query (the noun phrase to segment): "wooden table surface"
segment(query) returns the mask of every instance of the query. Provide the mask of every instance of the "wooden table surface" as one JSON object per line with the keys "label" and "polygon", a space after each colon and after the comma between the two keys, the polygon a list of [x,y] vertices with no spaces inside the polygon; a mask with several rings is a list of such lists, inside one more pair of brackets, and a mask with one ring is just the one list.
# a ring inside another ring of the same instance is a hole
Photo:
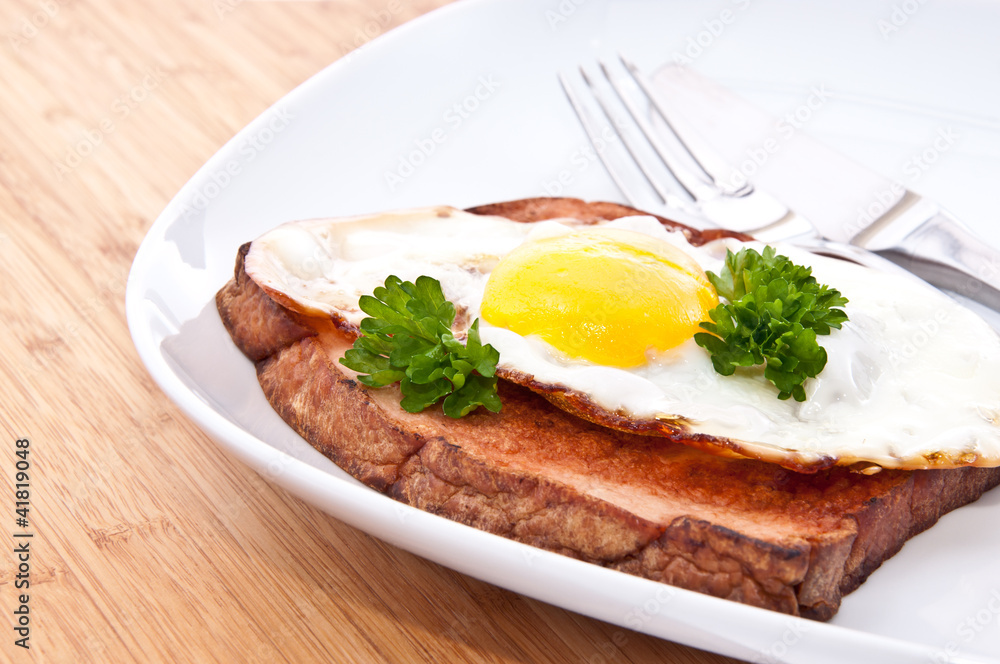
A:
{"label": "wooden table surface", "polygon": [[[715,663],[729,660],[592,620],[471,579],[378,541],[315,510],[228,458],[166,398],[143,368],[127,333],[123,299],[129,265],[145,232],[173,195],[226,140],[299,83],[368,38],[444,4],[445,0],[258,1],[254,0],[3,0],[0,9],[0,272],[4,294],[0,302],[0,433],[4,546],[0,579],[4,630],[0,659],[13,662],[528,662],[587,663],[666,662]],[[16,524],[14,484],[17,461],[27,461],[30,490],[27,529]],[[15,646],[18,595],[28,593],[29,650]],[[28,589],[18,589],[20,562],[12,550],[30,541]],[[27,451],[16,457],[18,439],[29,440]]]}

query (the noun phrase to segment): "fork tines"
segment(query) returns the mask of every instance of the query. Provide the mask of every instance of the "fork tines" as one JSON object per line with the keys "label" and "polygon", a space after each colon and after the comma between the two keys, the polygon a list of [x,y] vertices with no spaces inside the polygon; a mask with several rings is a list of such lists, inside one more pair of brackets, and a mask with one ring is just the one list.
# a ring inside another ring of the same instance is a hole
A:
{"label": "fork tines", "polygon": [[[725,187],[708,171],[674,127],[655,95],[649,82],[632,62],[619,54],[619,64],[614,68],[604,61],[598,62],[602,77],[594,76],[581,65],[579,73],[594,103],[588,103],[577,92],[569,76],[559,73],[560,82],[590,141],[615,183],[633,206],[644,209],[662,205],[697,214],[697,203],[719,197],[741,197],[753,192],[750,184],[736,191]],[[613,156],[617,141],[624,149],[618,157]]]}

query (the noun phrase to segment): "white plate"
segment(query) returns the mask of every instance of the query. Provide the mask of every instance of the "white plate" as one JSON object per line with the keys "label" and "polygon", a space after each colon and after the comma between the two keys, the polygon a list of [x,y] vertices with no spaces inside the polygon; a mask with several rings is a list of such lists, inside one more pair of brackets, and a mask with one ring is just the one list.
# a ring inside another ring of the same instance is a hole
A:
{"label": "white plate", "polygon": [[[942,203],[998,246],[994,185],[1000,178],[1000,88],[993,83],[1000,60],[994,29],[1000,22],[1000,5],[977,2],[926,3],[906,1],[817,3],[783,0],[704,3],[620,0],[469,0],[409,23],[319,73],[242,131],[203,167],[162,212],[138,251],[127,286],[127,312],[132,337],[145,364],[162,389],[224,448],[269,479],[332,515],[387,541],[472,576],[593,617],[707,650],[751,660],[790,662],[1000,661],[1000,491],[952,514],[911,542],[847,599],[831,624],[815,623],[667,587],[508,541],[404,506],[363,487],[313,450],[274,414],[259,391],[251,364],[233,347],[215,312],[213,295],[231,275],[237,246],[285,220],[427,204],[471,205],[558,192],[593,199],[620,200],[600,164],[581,156],[586,142],[556,83],[555,72],[625,48],[645,71],[683,55],[697,68],[779,115],[802,104],[817,84],[837,93],[807,125],[812,134]],[[912,160],[930,146],[940,128],[957,131],[959,140],[913,178]]]}

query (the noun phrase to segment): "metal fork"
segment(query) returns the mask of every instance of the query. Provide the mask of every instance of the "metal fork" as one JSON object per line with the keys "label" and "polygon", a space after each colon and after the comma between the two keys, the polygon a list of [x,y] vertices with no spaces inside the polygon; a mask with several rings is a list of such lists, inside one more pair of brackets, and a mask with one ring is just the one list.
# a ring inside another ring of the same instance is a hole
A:
{"label": "metal fork", "polygon": [[[603,86],[582,66],[579,72],[597,107],[585,103],[564,73],[559,76],[563,89],[595,148],[616,185],[634,207],[666,206],[672,212],[680,211],[701,217],[703,225],[746,231],[764,228],[786,218],[787,208],[746,181],[730,185],[719,173],[713,173],[674,129],[666,112],[660,107],[647,82],[633,63],[619,55],[622,67],[629,79],[613,73],[606,61],[598,63],[605,82]],[[630,175],[628,164],[616,163],[608,146],[601,136],[608,136],[609,129],[619,140],[635,166]],[[652,124],[657,121],[666,131],[659,131]],[[598,115],[605,117],[605,122],[598,121]],[[655,195],[650,201],[649,188]]]}
{"label": "metal fork", "polygon": [[[811,223],[747,181],[727,183],[718,166],[721,162],[717,158],[708,166],[704,150],[701,158],[674,129],[667,114],[658,103],[649,83],[632,62],[619,54],[620,68],[627,76],[616,74],[608,63],[600,61],[598,65],[604,79],[603,84],[582,66],[578,69],[584,85],[575,85],[565,73],[559,73],[560,83],[587,136],[612,179],[630,205],[700,228],[720,228],[747,233],[764,242],[788,242],[811,251],[917,279],[913,274],[886,259],[853,245],[831,242],[821,238]],[[610,145],[609,134],[618,139],[623,149],[616,150]],[[576,91],[581,88],[588,90],[590,103]]]}

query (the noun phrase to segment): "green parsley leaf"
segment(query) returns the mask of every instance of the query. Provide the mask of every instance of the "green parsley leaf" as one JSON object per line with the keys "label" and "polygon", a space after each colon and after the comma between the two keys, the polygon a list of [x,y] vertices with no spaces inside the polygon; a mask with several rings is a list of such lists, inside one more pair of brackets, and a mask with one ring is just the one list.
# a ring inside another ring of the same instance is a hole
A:
{"label": "green parsley leaf", "polygon": [[402,394],[401,407],[412,413],[420,412],[444,398],[443,409],[448,417],[459,418],[482,406],[492,412],[499,412],[501,405],[497,392],[496,366],[500,355],[490,344],[481,344],[477,320],[470,326],[465,345],[455,337],[450,329],[456,314],[454,305],[445,299],[439,281],[426,276],[418,277],[415,283],[403,281],[395,276],[388,276],[384,285],[376,288],[372,296],[361,296],[359,306],[369,317],[362,320],[360,325],[361,335],[339,362],[358,373],[358,382],[371,387],[381,387],[398,383]]}
{"label": "green parsley leaf", "polygon": [[728,251],[722,274],[706,273],[723,301],[708,313],[712,321],[699,324],[706,331],[695,334],[695,341],[710,353],[715,370],[722,375],[732,375],[738,367],[765,365],[764,376],[779,389],[778,399],[805,400],[804,382],[822,371],[827,361],[826,351],[817,342],[816,335],[828,335],[834,327],[838,329],[849,319],[841,307],[849,302],[837,290],[817,283],[809,267],[797,265],[768,245],[762,254],[753,249],[745,248],[736,253]]}

